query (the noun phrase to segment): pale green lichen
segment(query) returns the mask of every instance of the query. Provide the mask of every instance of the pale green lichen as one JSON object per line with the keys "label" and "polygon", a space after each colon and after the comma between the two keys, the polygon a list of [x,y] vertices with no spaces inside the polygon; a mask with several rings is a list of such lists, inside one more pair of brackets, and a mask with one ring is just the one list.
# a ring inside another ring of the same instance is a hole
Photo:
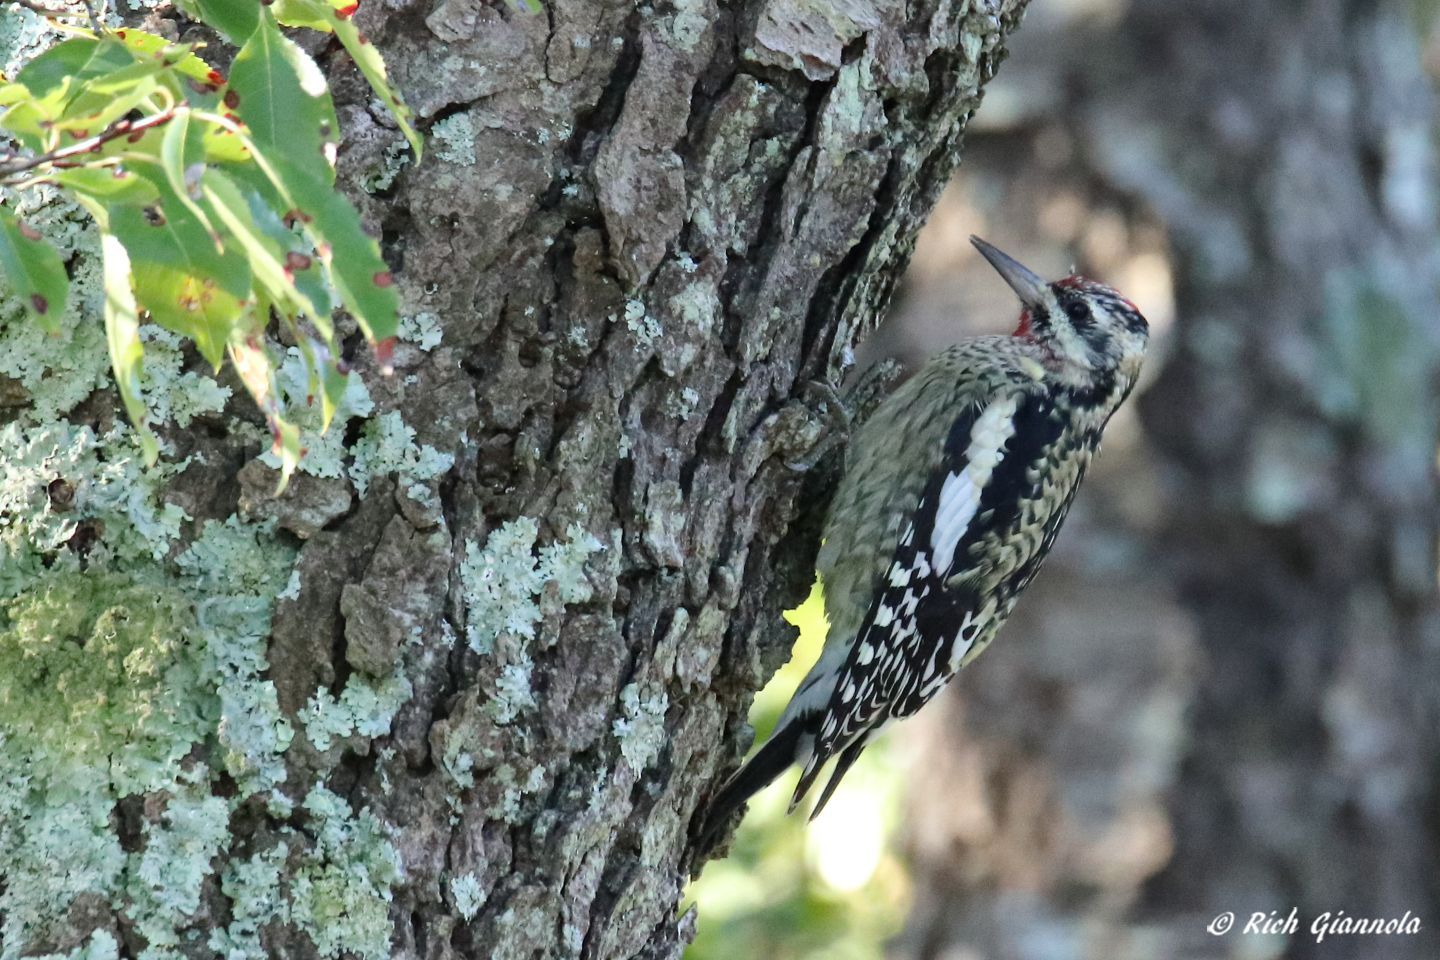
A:
{"label": "pale green lichen", "polygon": [[663,27],[676,47],[687,52],[693,51],[704,35],[709,26],[710,22],[706,14],[704,0],[676,0],[674,16],[663,20]]}
{"label": "pale green lichen", "polygon": [[[262,646],[269,629],[269,600],[294,556],[259,530],[232,522],[207,524],[202,537],[178,558],[184,579],[167,578],[147,557],[133,562],[134,573],[48,571],[5,605],[0,630],[0,701],[8,705],[6,733],[0,744],[0,861],[5,871],[3,954],[8,960],[60,919],[77,893],[89,891],[124,897],[137,928],[149,942],[145,960],[174,957],[178,934],[198,907],[199,885],[228,840],[229,804],[209,794],[210,773],[204,765],[183,765],[193,745],[217,733],[224,763],[246,794],[272,786],[285,776],[279,754],[288,742],[288,727],[280,715],[272,686],[257,676],[266,667]],[[159,793],[171,797],[158,821],[147,820],[144,852],[124,855],[109,823],[113,805],[126,795]]]}
{"label": "pale green lichen", "polygon": [[[0,429],[0,575],[0,596],[13,596],[27,584],[56,570],[78,570],[82,562],[77,552],[65,549],[84,521],[93,528],[98,520],[105,534],[87,553],[86,562],[93,569],[143,558],[159,559],[167,554],[185,516],[178,506],[156,502],[158,484],[174,470],[173,466],[147,472],[141,465],[141,452],[129,431],[119,427],[99,438],[88,428],[62,423],[27,428],[13,422]],[[57,480],[69,491],[57,500],[49,488]]]}
{"label": "pale green lichen", "polygon": [[[70,770],[103,761],[109,765],[111,786],[122,796],[174,776],[191,742],[201,739],[217,713],[213,698],[197,701],[191,692],[205,672],[188,600],[174,588],[119,575],[76,574],[54,576],[4,606],[4,628],[0,635],[0,702],[6,705],[6,729],[11,747],[33,750],[55,770]],[[62,790],[62,783],[50,777],[47,790]],[[79,793],[89,790],[88,783],[74,784]]]}
{"label": "pale green lichen", "polygon": [[273,682],[259,677],[268,667],[265,653],[274,597],[293,574],[295,551],[273,539],[270,524],[245,524],[233,515],[224,522],[207,521],[199,538],[176,559],[180,568],[193,576],[193,586],[200,593],[195,615],[205,638],[220,701],[217,731],[226,769],[239,783],[245,795],[271,789],[286,778],[280,754],[287,748],[294,733],[280,711]]}
{"label": "pale green lichen", "polygon": [[456,909],[466,921],[471,921],[489,897],[481,886],[476,873],[472,872],[461,876],[452,878],[450,886]]}
{"label": "pale green lichen", "polygon": [[399,137],[387,144],[378,166],[367,171],[360,179],[361,190],[373,194],[389,189],[402,171],[412,161],[408,141],[403,137]]}
{"label": "pale green lichen", "polygon": [[295,600],[299,598],[302,584],[300,575],[298,570],[292,570],[290,578],[285,587],[276,597],[277,600],[284,599]]}
{"label": "pale green lichen", "polygon": [[402,340],[415,343],[422,351],[428,352],[441,343],[443,338],[443,330],[439,316],[430,311],[422,311],[411,316],[405,316],[400,319],[399,335]]}
{"label": "pale green lichen", "polygon": [[[345,476],[345,460],[349,453],[344,444],[345,423],[352,418],[370,416],[374,403],[362,379],[353,370],[347,377],[346,388],[337,404],[328,429],[321,431],[322,411],[319,401],[312,398],[309,373],[302,354],[298,348],[290,348],[276,375],[276,382],[284,400],[287,416],[301,429],[301,445],[306,454],[300,459],[299,470],[314,476],[333,479]],[[281,457],[268,448],[260,457],[261,462],[277,470],[281,468]]]}
{"label": "pale green lichen", "polygon": [[108,930],[96,929],[87,943],[72,950],[67,954],[52,954],[29,958],[29,960],[119,960],[119,944]]}
{"label": "pale green lichen", "polygon": [[87,794],[50,798],[45,781],[52,772],[61,781],[102,775],[101,765],[63,767],[30,750],[17,747],[6,734],[0,733],[0,865],[4,865],[5,890],[0,899],[5,921],[0,928],[0,958],[18,958],[32,937],[42,935],[63,916],[76,895],[88,891],[110,892],[116,888],[126,866],[126,855],[107,822],[115,799],[108,789],[98,785]]}
{"label": "pale green lichen", "polygon": [[[876,122],[869,115],[878,108],[875,94],[876,86],[873,76],[873,53],[867,50],[861,57],[840,67],[826,107],[819,119],[821,142],[849,143],[874,131],[869,128]],[[862,222],[855,226],[858,236],[867,228]],[[844,162],[839,156],[827,161],[838,163]]]}
{"label": "pale green lichen", "polygon": [[[178,792],[185,777],[180,765],[193,743],[202,740],[218,714],[217,697],[204,683],[206,668],[187,599],[172,586],[119,574],[62,573],[49,577],[5,605],[0,631],[0,702],[6,705],[5,735],[0,740],[0,864],[6,864],[1,957],[16,957],[29,940],[60,919],[75,895],[89,890],[115,891],[124,874],[134,879],[146,865],[123,852],[109,825],[109,812],[118,798],[167,787]],[[191,865],[181,857],[171,864],[177,876]]]}
{"label": "pale green lichen", "polygon": [[8,5],[6,16],[0,19],[0,51],[3,51],[4,60],[0,62],[0,73],[12,78],[20,67],[51,44],[55,35],[46,19],[26,9],[13,5]]}
{"label": "pale green lichen", "polygon": [[531,676],[533,669],[533,662],[526,658],[503,667],[495,683],[496,697],[487,706],[496,722],[502,724],[510,723],[525,710],[534,707],[536,703],[534,691],[531,686]]}
{"label": "pale green lichen", "polygon": [[[206,630],[197,617],[189,578],[176,579],[160,565],[179,537],[184,512],[159,500],[162,487],[184,464],[144,469],[133,432],[122,423],[102,434],[58,419],[108,380],[94,227],[78,209],[43,187],[8,199],[69,261],[73,280],[59,336],[44,335],[23,314],[14,299],[0,296],[0,371],[22,386],[29,403],[0,432],[0,658],[0,700],[8,707],[0,749],[1,958],[11,959],[51,935],[78,893],[97,893],[126,908],[151,945],[147,957],[173,956],[167,947],[195,904],[199,885],[226,833],[226,801],[208,796],[208,772],[202,763],[185,768],[185,757],[215,730],[225,711]],[[146,374],[151,395],[172,418],[214,408],[214,396],[188,388],[171,351]],[[131,855],[122,850],[111,822],[118,799],[136,794],[169,799],[166,810],[145,821],[145,849]],[[69,953],[72,958],[115,956],[118,944],[103,931]]]}
{"label": "pale green lichen", "polygon": [[663,690],[643,691],[635,682],[621,689],[622,717],[615,720],[611,729],[619,742],[622,756],[634,771],[642,770],[657,758],[666,740],[664,721],[669,699]]}
{"label": "pale green lichen", "polygon": [[311,789],[303,805],[312,818],[306,832],[314,836],[315,844],[291,882],[290,918],[311,937],[322,957],[337,957],[349,951],[366,960],[380,960],[390,955],[389,942],[392,926],[388,916],[392,885],[402,877],[402,865],[397,851],[387,838],[382,823],[366,808],[356,816],[347,802],[320,784]]}
{"label": "pale green lichen", "polygon": [[647,315],[644,303],[637,299],[627,301],[625,309],[625,319],[627,327],[634,334],[639,345],[647,347],[653,345],[654,341],[664,333],[663,328],[659,321]]}
{"label": "pale green lichen", "polygon": [[[547,769],[542,763],[530,767],[522,782],[513,763],[500,763],[490,775],[490,779],[504,788],[498,802],[486,808],[487,817],[517,825],[526,819],[522,806],[522,800],[527,795],[534,795],[544,790],[547,784]],[[541,839],[541,833],[537,831],[536,840]],[[523,772],[525,761],[520,761]],[[536,830],[544,832],[537,825]]]}
{"label": "pale green lichen", "polygon": [[667,395],[665,402],[666,413],[677,420],[687,420],[694,412],[700,399],[700,394],[692,388],[687,386],[678,392],[672,392]]}
{"label": "pale green lichen", "polygon": [[[262,594],[219,595],[207,596],[197,604],[197,620],[205,640],[220,699],[219,718],[216,729],[225,768],[241,787],[243,795],[269,790],[286,778],[280,755],[289,745],[294,733],[279,709],[274,683],[259,676],[268,666],[264,649],[270,626],[271,604]],[[278,547],[263,551],[273,557],[283,557],[288,551]]]}
{"label": "pale green lichen", "polygon": [[176,560],[180,568],[196,578],[196,586],[207,596],[254,595],[270,598],[288,581],[295,555],[295,550],[275,546],[272,541],[273,523],[249,524],[232,515],[222,522],[212,520],[204,522],[201,534]]}
{"label": "pale green lichen", "polygon": [[472,772],[474,768],[474,756],[462,748],[462,738],[458,736],[453,736],[446,741],[446,749],[442,757],[445,768],[458,785],[467,789],[474,786],[474,777]]}
{"label": "pale green lichen", "polygon": [[352,712],[335,700],[329,690],[322,689],[310,697],[299,719],[304,724],[307,736],[316,749],[322,751],[330,749],[332,738],[345,738],[354,732],[354,718]]}
{"label": "pale green lichen", "polygon": [[231,900],[231,922],[227,927],[213,931],[208,941],[209,946],[227,960],[245,960],[267,956],[259,937],[259,927],[274,920],[289,921],[289,903],[282,891],[280,874],[289,852],[289,846],[283,842],[262,853],[255,854],[248,860],[231,860],[221,877],[221,891]]}
{"label": "pale green lichen", "polygon": [[[711,279],[697,278],[688,282],[680,292],[669,298],[666,303],[670,311],[690,329],[695,331],[703,337],[710,335],[717,318],[724,315],[717,282]],[[696,349],[694,337],[686,337],[679,366],[686,369],[693,362]],[[692,272],[698,268],[686,258],[681,264],[682,269]]]}
{"label": "pale green lichen", "polygon": [[567,539],[534,551],[539,526],[533,518],[521,517],[506,523],[490,534],[483,549],[469,541],[459,569],[467,611],[467,641],[474,651],[487,654],[503,632],[531,639],[542,614],[540,598],[547,581],[556,583],[558,600],[563,603],[578,603],[591,599],[591,587],[582,570],[587,556],[604,548],[602,543],[575,523],[567,529]]}
{"label": "pale green lichen", "polygon": [[155,425],[173,421],[179,427],[188,427],[196,416],[222,411],[232,394],[231,389],[218,383],[212,376],[199,374],[193,371],[183,372],[184,358],[181,337],[152,324],[141,326],[140,334],[144,347],[144,375],[142,379],[148,422]]}
{"label": "pale green lichen", "polygon": [[70,954],[69,960],[118,960],[120,955],[118,943],[112,934],[105,930],[97,930],[92,936],[89,944],[82,948],[78,948]]}
{"label": "pale green lichen", "polygon": [[405,423],[399,411],[391,411],[368,421],[353,449],[354,461],[350,469],[351,478],[357,492],[363,496],[373,476],[394,473],[399,475],[403,488],[443,475],[454,463],[452,454],[440,453],[427,444],[418,445],[414,442],[416,431]]}
{"label": "pale green lichen", "polygon": [[473,120],[468,112],[459,112],[437,122],[432,129],[432,137],[438,142],[433,151],[439,158],[458,165],[471,166],[476,163],[475,146],[476,131]]}
{"label": "pale green lichen", "polygon": [[343,738],[356,734],[371,738],[389,734],[394,714],[413,694],[412,684],[398,669],[395,675],[376,681],[356,674],[349,678],[338,701],[328,690],[322,689],[311,697],[302,716],[307,735],[317,750],[329,750],[332,738]]}
{"label": "pale green lichen", "polygon": [[[225,800],[197,792],[195,796],[172,796],[159,823],[146,822],[144,852],[130,856],[133,864],[127,891],[132,901],[126,912],[135,922],[136,929],[149,943],[139,955],[139,960],[159,960],[178,956],[173,949],[181,944],[179,931],[199,907],[201,883],[212,871],[211,861],[229,837],[229,808]],[[202,764],[189,778],[203,784],[206,775]]]}
{"label": "pale green lichen", "polygon": [[348,952],[370,960],[388,956],[390,887],[401,877],[400,859],[378,819],[366,809],[355,815],[347,802],[318,784],[307,796],[304,807],[311,817],[304,832],[314,838],[289,885],[288,897],[281,874],[292,847],[284,842],[245,861],[231,861],[221,876],[221,890],[232,902],[230,926],[213,932],[207,944],[228,960],[267,957],[259,938],[259,928],[270,921],[293,921],[311,937],[322,956],[332,957]]}

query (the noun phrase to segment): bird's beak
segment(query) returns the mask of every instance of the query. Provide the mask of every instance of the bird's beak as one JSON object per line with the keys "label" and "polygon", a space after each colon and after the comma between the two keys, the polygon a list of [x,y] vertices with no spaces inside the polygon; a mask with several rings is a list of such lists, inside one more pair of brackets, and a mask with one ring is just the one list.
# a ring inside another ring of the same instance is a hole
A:
{"label": "bird's beak", "polygon": [[1036,274],[1002,251],[976,236],[969,237],[973,244],[1018,296],[1025,306],[1033,308],[1042,307],[1044,303],[1047,284]]}

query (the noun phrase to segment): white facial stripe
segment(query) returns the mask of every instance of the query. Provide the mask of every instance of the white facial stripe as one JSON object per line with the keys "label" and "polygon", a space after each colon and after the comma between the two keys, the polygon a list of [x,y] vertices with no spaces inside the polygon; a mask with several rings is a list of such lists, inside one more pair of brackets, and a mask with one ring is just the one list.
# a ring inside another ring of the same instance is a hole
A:
{"label": "white facial stripe", "polygon": [[941,577],[947,573],[953,561],[955,550],[978,508],[983,490],[1003,455],[1006,444],[1015,431],[1014,418],[1019,398],[1009,396],[991,403],[976,421],[971,432],[964,471],[949,474],[943,482],[931,539],[936,571]]}

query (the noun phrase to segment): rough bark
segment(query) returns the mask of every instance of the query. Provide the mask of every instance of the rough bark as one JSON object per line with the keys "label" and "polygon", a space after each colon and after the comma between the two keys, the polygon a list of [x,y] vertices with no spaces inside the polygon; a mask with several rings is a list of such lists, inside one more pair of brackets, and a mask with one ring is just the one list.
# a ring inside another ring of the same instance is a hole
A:
{"label": "rough bark", "polygon": [[[1063,174],[1083,190],[1123,196],[1162,219],[1174,254],[1176,321],[1164,369],[1138,403],[1154,464],[1130,444],[1118,458],[1131,475],[1098,475],[1088,503],[1101,510],[1136,495],[1130,485],[1154,468],[1161,480],[1153,523],[1111,513],[1111,534],[1071,526],[1067,548],[1026,597],[1006,638],[960,685],[928,748],[948,772],[917,787],[917,903],[899,955],[1030,957],[1040,939],[1071,957],[1417,958],[1435,956],[1437,752],[1436,435],[1440,326],[1437,309],[1434,95],[1421,63],[1411,7],[1401,3],[1138,0],[1116,18],[1046,35],[1043,55],[1014,65],[1054,95],[1049,112],[1026,117],[1021,130],[1061,129],[1081,147]],[[1353,918],[1423,918],[1415,935],[1332,935],[1317,943],[1311,923],[1338,910]],[[1285,918],[1294,907],[1300,927],[1291,937],[1241,932],[1254,911]],[[1205,925],[1226,910],[1238,918],[1228,936],[1210,936]]]}
{"label": "rough bark", "polygon": [[[957,160],[963,131],[1025,1],[817,4],[796,0],[723,4],[700,0],[650,7],[596,0],[556,0],[534,17],[471,0],[371,2],[354,15],[431,136],[424,164],[405,169],[398,135],[343,52],[306,39],[327,67],[343,127],[340,179],[383,244],[410,324],[387,378],[356,352],[375,409],[345,435],[346,474],[298,477],[281,498],[249,432],[167,433],[187,453],[204,452],[164,495],[197,520],[272,521],[298,558],[274,605],[266,653],[279,709],[295,726],[277,788],[298,802],[324,783],[360,820],[323,813],[328,794],[290,813],[260,794],[238,803],[175,950],[209,956],[209,933],[239,923],[236,864],[278,865],[278,890],[293,894],[302,861],[344,891],[337,853],[371,813],[386,825],[403,872],[388,888],[393,957],[678,957],[695,920],[675,910],[692,862],[688,829],[707,789],[745,750],[749,696],[786,657],[794,632],[779,616],[809,589],[824,493],[789,465],[811,447],[824,423],[800,400],[810,379],[839,377],[853,343],[885,305],[919,226]],[[381,685],[398,665],[413,691],[382,732],[318,718],[357,681]],[[269,918],[257,931],[266,954],[285,958],[353,951],[343,913],[302,924]],[[67,950],[98,930],[115,931],[127,954],[145,946],[119,895],[77,907],[38,946]],[[126,807],[132,856],[179,814],[160,803]],[[386,469],[385,436],[410,452]],[[221,775],[214,788],[234,797],[237,786]]]}

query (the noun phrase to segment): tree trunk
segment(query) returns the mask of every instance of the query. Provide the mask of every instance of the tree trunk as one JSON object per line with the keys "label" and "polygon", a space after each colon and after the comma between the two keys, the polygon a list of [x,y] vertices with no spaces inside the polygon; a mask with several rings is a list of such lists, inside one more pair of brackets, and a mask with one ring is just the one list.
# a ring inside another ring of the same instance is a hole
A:
{"label": "tree trunk", "polygon": [[[1081,146],[1065,175],[1091,193],[1127,196],[1132,218],[1145,206],[1165,223],[1174,257],[1176,326],[1161,348],[1170,358],[1138,404],[1155,466],[1129,444],[1076,508],[1106,511],[1158,468],[1160,498],[1152,521],[1109,511],[1119,542],[1082,524],[1020,606],[1007,638],[962,680],[923,766],[951,771],[916,783],[917,904],[899,955],[936,958],[968,945],[988,957],[1030,957],[1037,937],[1078,957],[1423,958],[1440,952],[1433,911],[1440,867],[1434,824],[1440,692],[1440,612],[1436,596],[1436,422],[1439,351],[1433,92],[1421,63],[1413,10],[1405,3],[1138,0],[1110,24],[1094,22],[1050,35],[1029,79],[1059,78],[1050,120]],[[1341,917],[1419,919],[1417,934],[1318,936],[1312,925]],[[1255,913],[1284,920],[1294,907],[1299,927],[1291,936],[1242,932]],[[1217,937],[1206,925],[1228,910],[1236,927]]]}
{"label": "tree trunk", "polygon": [[[32,789],[11,790],[0,835],[7,956],[118,943],[122,954],[159,956],[678,957],[695,923],[675,910],[692,861],[689,826],[707,791],[747,747],[749,697],[787,656],[794,632],[779,616],[809,589],[826,491],[789,466],[813,445],[823,422],[800,401],[808,381],[841,376],[852,344],[883,310],[922,221],[957,160],[963,131],[1025,0],[817,5],[791,0],[722,5],[696,0],[655,8],[586,0],[554,0],[534,17],[469,0],[370,2],[354,15],[431,136],[423,165],[405,167],[402,140],[342,50],[319,44],[343,127],[340,180],[382,242],[408,317],[389,378],[360,350],[354,362],[370,394],[277,499],[246,403],[161,430],[189,464],[161,485],[119,477],[104,524],[85,527],[86,499],[47,562],[37,535],[13,548],[30,566],[6,587],[10,617],[58,617],[54,577],[109,611],[123,584],[133,611],[182,594],[168,624],[200,643],[187,705],[212,718],[197,746],[122,784],[98,765],[81,791],[92,819],[50,874],[32,828],[61,815]],[[101,433],[115,422],[114,397],[102,389],[77,406],[8,369],[15,443],[68,436],[65,418]],[[96,324],[93,241],[53,215],[36,219],[71,255],[84,322]],[[6,454],[33,519],[57,510],[49,462]],[[128,549],[139,514],[113,507],[131,493],[177,526],[174,536],[142,530],[153,552]],[[93,455],[60,480],[95,491],[106,455]],[[205,40],[203,29],[150,20],[150,29]],[[167,672],[156,696],[183,699]],[[213,40],[205,53],[222,69],[228,56]],[[99,634],[110,612],[84,620]]]}

